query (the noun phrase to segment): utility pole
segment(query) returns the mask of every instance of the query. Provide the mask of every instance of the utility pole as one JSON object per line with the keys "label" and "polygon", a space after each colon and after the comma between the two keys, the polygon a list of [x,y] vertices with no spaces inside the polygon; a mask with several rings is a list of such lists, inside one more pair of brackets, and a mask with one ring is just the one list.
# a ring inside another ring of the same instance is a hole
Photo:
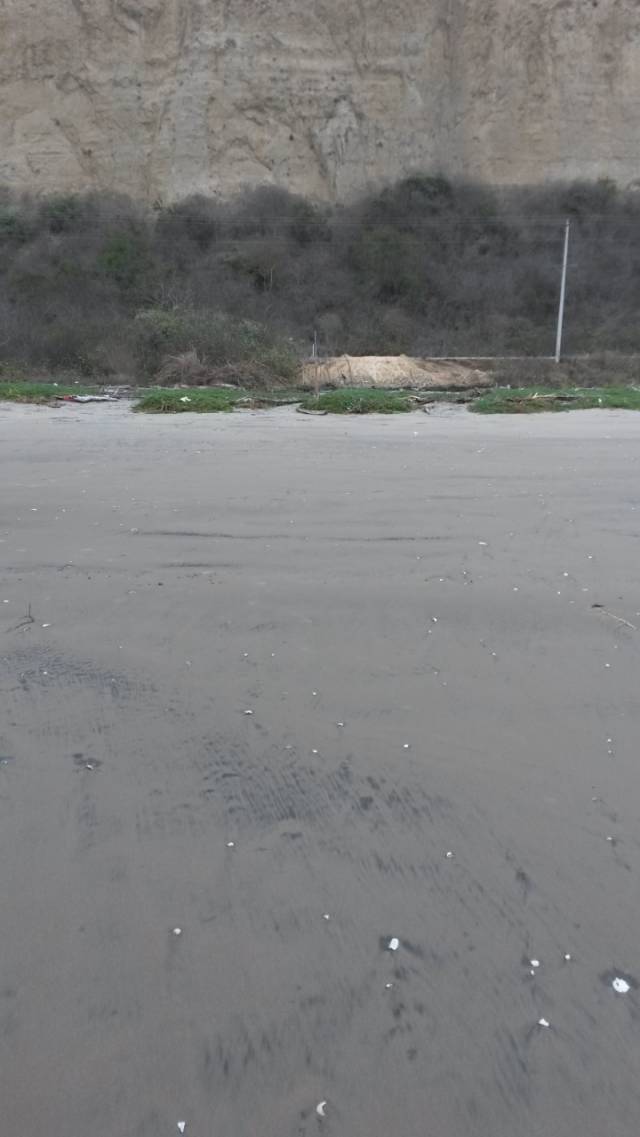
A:
{"label": "utility pole", "polygon": [[560,295],[558,315],[555,356],[555,362],[559,363],[561,358],[564,316],[569,246],[570,222],[567,218],[565,223],[564,248]]}

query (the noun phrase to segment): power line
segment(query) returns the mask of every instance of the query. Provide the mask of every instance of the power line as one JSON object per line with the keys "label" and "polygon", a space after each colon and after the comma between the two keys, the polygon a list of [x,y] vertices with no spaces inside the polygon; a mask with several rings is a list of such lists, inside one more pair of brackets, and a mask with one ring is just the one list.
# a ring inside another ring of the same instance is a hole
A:
{"label": "power line", "polygon": [[377,219],[360,218],[348,219],[337,213],[325,217],[265,216],[261,214],[244,214],[240,217],[227,216],[195,217],[182,214],[170,206],[161,211],[151,212],[137,216],[133,213],[113,211],[81,205],[78,210],[66,216],[53,210],[48,216],[46,204],[33,209],[5,203],[0,203],[5,218],[29,224],[54,222],[58,227],[51,232],[69,232],[85,223],[95,225],[115,221],[122,221],[132,225],[147,224],[157,225],[169,221],[176,221],[180,226],[206,229],[218,225],[223,228],[242,229],[253,225],[265,229],[282,226],[300,230],[316,227],[323,229],[352,229],[411,228],[432,228],[438,225],[454,226],[467,223],[481,223],[489,226],[515,224],[563,226],[568,212],[575,224],[591,224],[617,226],[630,225],[640,229],[640,207],[637,217],[621,216],[604,213],[578,213],[564,210],[561,214],[527,214],[506,212],[490,214],[439,213],[427,218],[405,220],[393,216]]}

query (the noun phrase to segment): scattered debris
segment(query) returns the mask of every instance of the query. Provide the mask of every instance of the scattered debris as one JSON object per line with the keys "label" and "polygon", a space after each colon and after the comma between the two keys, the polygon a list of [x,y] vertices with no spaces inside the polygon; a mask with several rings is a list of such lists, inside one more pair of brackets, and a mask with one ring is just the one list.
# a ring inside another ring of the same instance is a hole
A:
{"label": "scattered debris", "polygon": [[174,929],[173,927],[173,935],[177,937],[181,935],[183,930],[179,927],[175,927]]}
{"label": "scattered debris", "polygon": [[191,401],[190,397],[188,396],[184,396],[179,399],[183,403],[190,403]]}
{"label": "scattered debris", "polygon": [[446,858],[448,859],[452,859],[454,855],[452,851],[447,851],[446,854]]}
{"label": "scattered debris", "polygon": [[229,841],[226,843],[226,847],[229,848],[234,848],[235,846],[235,842],[233,841]]}
{"label": "scattered debris", "polygon": [[186,1122],[184,1121],[178,1121],[177,1123],[177,1127],[178,1131],[182,1134],[184,1134],[186,1127]]}
{"label": "scattered debris", "polygon": [[550,1028],[550,1023],[544,1018],[542,1018],[538,1020],[538,1025],[543,1028]]}
{"label": "scattered debris", "polygon": [[639,630],[638,627],[625,619],[618,616],[604,607],[604,605],[597,603],[592,604],[592,608],[601,610],[606,615],[610,617],[617,622],[635,631]]}
{"label": "scattered debris", "polygon": [[572,955],[569,953],[565,953],[564,956],[564,960],[568,962],[572,960]]}
{"label": "scattered debris", "polygon": [[620,994],[627,994],[630,989],[630,984],[624,979],[620,977],[615,977],[612,982],[612,986],[615,991]]}
{"label": "scattered debris", "polygon": [[253,710],[248,709],[244,711],[245,716],[252,716],[254,712],[253,711]]}
{"label": "scattered debris", "polygon": [[107,395],[78,395],[72,394],[68,395],[56,396],[56,399],[65,402],[83,403],[100,402],[107,402],[116,401],[113,396]]}
{"label": "scattered debris", "polygon": [[345,724],[344,722],[337,722],[336,725],[337,727],[342,728],[346,725]]}
{"label": "scattered debris", "polygon": [[319,1102],[316,1108],[316,1112],[319,1117],[324,1118],[327,1104],[327,1100],[322,1100],[324,1101]]}
{"label": "scattered debris", "polygon": [[407,750],[410,749],[410,745],[409,743],[405,743],[404,745],[403,743],[403,749]]}
{"label": "scattered debris", "polygon": [[536,959],[531,959],[530,961],[531,967],[535,969],[539,968],[540,965],[540,961]]}
{"label": "scattered debris", "polygon": [[601,973],[599,977],[605,986],[612,989],[618,994],[625,995],[632,991],[637,991],[640,985],[633,975],[620,970],[614,967],[610,970]]}
{"label": "scattered debris", "polygon": [[16,631],[27,627],[35,623],[35,619],[32,614],[31,607],[31,603],[28,604],[27,612],[25,616],[14,628],[10,629],[12,631]]}
{"label": "scattered debris", "polygon": [[388,950],[396,952],[399,948],[400,944],[399,938],[394,937],[389,940],[388,945]]}
{"label": "scattered debris", "polygon": [[104,394],[112,396],[116,400],[126,398],[133,394],[134,389],[129,384],[125,384],[121,385],[111,386],[103,389]]}
{"label": "scattered debris", "polygon": [[41,625],[43,629],[49,628],[52,625],[49,623],[45,623]]}
{"label": "scattered debris", "polygon": [[387,982],[385,985],[385,989],[387,989],[388,990],[393,988],[394,984],[391,982]]}
{"label": "scattered debris", "polygon": [[323,918],[325,921],[329,921],[331,919],[330,914],[326,913],[323,914]]}

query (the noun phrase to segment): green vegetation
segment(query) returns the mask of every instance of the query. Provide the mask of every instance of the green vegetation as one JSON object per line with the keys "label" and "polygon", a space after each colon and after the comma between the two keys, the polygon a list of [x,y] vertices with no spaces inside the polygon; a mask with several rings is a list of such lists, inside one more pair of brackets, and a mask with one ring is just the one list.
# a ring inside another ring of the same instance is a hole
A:
{"label": "green vegetation", "polygon": [[32,382],[19,380],[3,379],[0,375],[0,402],[5,401],[35,404],[46,404],[68,395],[91,394],[91,388],[80,385],[67,385],[50,382]]}
{"label": "green vegetation", "polygon": [[[223,381],[247,388],[295,384],[299,360],[308,354],[315,332],[320,354],[507,355],[544,356],[553,350],[564,220],[571,217],[571,255],[565,347],[569,355],[614,351],[600,376],[571,374],[572,365],[564,365],[562,382],[572,386],[640,381],[640,365],[620,363],[621,356],[640,352],[640,195],[606,180],[532,187],[492,188],[419,173],[345,206],[317,205],[275,187],[264,187],[225,202],[200,195],[151,210],[125,197],[107,194],[32,196],[0,191],[0,358],[53,374],[73,372],[92,381],[208,384]],[[519,375],[520,361],[498,367],[496,381],[525,387],[558,381],[552,363],[536,360],[530,364],[547,376]]]}
{"label": "green vegetation", "polygon": [[[150,388],[142,390],[133,410],[161,414],[184,413],[223,413],[241,409],[268,409],[287,404],[300,404],[302,409],[327,413],[357,415],[374,413],[385,414],[405,413],[436,402],[466,403],[473,412],[481,414],[525,414],[597,408],[640,410],[640,386],[550,389],[541,386],[525,388],[496,388],[481,395],[471,392],[423,392],[380,389],[349,389],[327,390],[316,396],[295,388],[284,388],[266,391],[260,388],[222,387],[200,388]],[[0,368],[0,401],[37,404],[48,404],[67,395],[89,394],[99,392],[99,387],[78,383],[33,381],[12,375],[3,375]]]}
{"label": "green vegetation", "polygon": [[324,411],[335,414],[358,414],[379,413],[384,414],[401,413],[411,411],[417,405],[409,392],[383,389],[345,389],[326,391],[316,396],[310,396],[303,400],[302,407],[309,410]]}
{"label": "green vegetation", "polygon": [[483,414],[521,414],[596,408],[612,408],[640,410],[640,388],[628,387],[616,388],[608,387],[596,389],[575,388],[550,392],[533,388],[509,389],[495,389],[480,396],[462,393],[418,392],[378,389],[344,389],[325,391],[316,396],[290,390],[266,395],[262,392],[239,389],[154,389],[144,393],[134,409],[151,413],[198,413],[227,412],[241,408],[265,408],[288,403],[299,403],[303,409],[334,414],[358,415],[375,413],[382,414],[405,413],[430,403],[445,401],[466,402],[473,412]]}
{"label": "green vegetation", "polygon": [[196,389],[171,389],[167,388],[146,390],[134,406],[134,410],[149,413],[204,413],[229,412],[235,409],[267,409],[286,404],[299,402],[303,396],[301,391],[284,389],[276,392],[250,391],[239,389],[218,388]]}
{"label": "green vegetation", "polygon": [[565,389],[612,387],[622,387],[628,385],[640,385],[640,356],[633,354],[625,356],[610,352],[601,352],[590,356],[564,360],[557,364],[553,359],[536,358],[488,361],[473,364],[489,371],[497,387],[506,387],[554,390]]}
{"label": "green vegetation", "polygon": [[515,389],[496,389],[479,397],[471,404],[470,409],[476,413],[485,414],[524,414],[598,408],[640,410],[640,389],[635,387],[625,387],[621,388],[607,387],[606,388],[582,389],[576,388],[547,392],[529,388]]}
{"label": "green vegetation", "polygon": [[162,382],[178,381],[196,384],[206,384],[220,378],[236,384],[240,380],[265,387],[295,379],[299,369],[299,357],[290,343],[286,343],[265,325],[244,319],[236,319],[224,313],[188,308],[152,308],[138,313],[133,324],[133,343],[138,373],[145,378],[154,377]]}
{"label": "green vegetation", "polygon": [[147,391],[134,406],[134,410],[149,413],[207,413],[232,411],[239,400],[241,392],[215,388],[202,390],[166,389]]}

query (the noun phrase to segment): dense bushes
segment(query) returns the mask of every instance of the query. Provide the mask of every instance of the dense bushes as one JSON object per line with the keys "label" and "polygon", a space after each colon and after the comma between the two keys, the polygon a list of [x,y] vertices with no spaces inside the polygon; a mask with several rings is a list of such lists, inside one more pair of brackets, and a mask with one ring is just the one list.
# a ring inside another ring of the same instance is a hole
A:
{"label": "dense bushes", "polygon": [[298,358],[292,346],[281,341],[267,325],[234,318],[225,313],[192,308],[151,308],[140,312],[135,316],[133,342],[137,369],[141,377],[151,378],[174,365],[177,372],[183,371],[181,378],[188,380],[199,367],[199,379],[206,381],[206,374],[232,364],[246,364],[245,371],[258,364],[266,378],[294,380],[298,367]]}
{"label": "dense bushes", "polygon": [[91,376],[123,374],[148,379],[173,374],[202,380],[222,367],[242,381],[247,368],[267,380],[295,378],[296,360],[308,352],[315,333],[321,353],[459,355],[549,355],[553,349],[564,217],[572,218],[572,232],[565,342],[568,353],[640,351],[640,329],[635,318],[640,298],[640,197],[607,181],[503,190],[416,175],[346,207],[321,207],[276,188],[264,188],[225,203],[199,195],[149,212],[127,199],[106,194],[62,195],[41,199],[0,194],[0,359],[19,361],[31,367],[75,370]]}

